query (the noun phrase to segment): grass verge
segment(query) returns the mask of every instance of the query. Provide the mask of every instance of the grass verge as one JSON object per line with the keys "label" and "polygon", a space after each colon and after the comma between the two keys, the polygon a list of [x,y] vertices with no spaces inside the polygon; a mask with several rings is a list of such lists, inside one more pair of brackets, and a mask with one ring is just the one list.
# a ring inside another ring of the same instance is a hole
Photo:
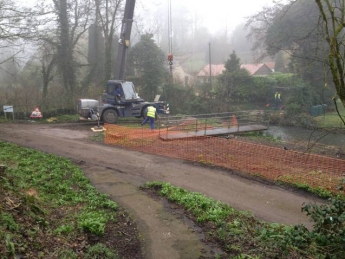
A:
{"label": "grass verge", "polygon": [[[137,259],[140,252],[140,245],[135,228],[132,224],[128,225],[129,219],[125,212],[119,208],[117,204],[105,195],[98,192],[90,183],[79,168],[67,159],[20,147],[13,144],[0,141],[0,258],[73,258],[121,258],[125,249],[127,254]],[[130,235],[132,240],[126,241]]]}
{"label": "grass verge", "polygon": [[292,259],[293,258],[345,258],[345,249],[344,245],[345,237],[345,201],[338,199],[332,199],[329,206],[306,205],[301,209],[306,212],[314,223],[314,229],[310,231],[302,225],[290,226],[262,222],[257,220],[249,213],[236,210],[228,205],[214,200],[196,192],[191,192],[164,182],[150,182],[145,185],[144,189],[152,191],[168,200],[181,206],[189,217],[199,225],[207,235],[207,238],[212,240],[220,245],[225,254],[218,254],[216,258],[252,259],[253,258],[259,259],[280,258]]}

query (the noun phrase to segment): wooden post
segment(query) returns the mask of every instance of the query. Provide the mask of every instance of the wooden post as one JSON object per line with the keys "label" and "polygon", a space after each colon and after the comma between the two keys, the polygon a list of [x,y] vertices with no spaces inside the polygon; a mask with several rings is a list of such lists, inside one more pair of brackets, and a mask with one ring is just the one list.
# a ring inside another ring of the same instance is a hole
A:
{"label": "wooden post", "polygon": [[206,118],[204,130],[204,134],[206,137],[207,125],[207,118]]}

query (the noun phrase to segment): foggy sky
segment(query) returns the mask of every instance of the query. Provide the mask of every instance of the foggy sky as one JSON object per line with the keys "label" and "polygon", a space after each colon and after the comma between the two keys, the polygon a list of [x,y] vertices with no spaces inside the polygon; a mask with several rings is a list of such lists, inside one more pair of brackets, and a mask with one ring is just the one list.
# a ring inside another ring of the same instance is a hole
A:
{"label": "foggy sky", "polygon": [[[214,34],[223,29],[233,30],[238,25],[242,23],[246,17],[250,16],[260,11],[265,6],[273,5],[273,0],[214,0],[210,1],[192,0],[172,0],[172,7],[173,11],[172,16],[174,23],[174,17],[179,16],[174,12],[181,11],[184,9],[188,10],[191,14],[196,16],[202,20],[204,26],[208,28],[210,32]],[[143,13],[147,16],[155,12],[156,9],[166,5],[169,0],[137,0],[137,7],[136,12]]]}

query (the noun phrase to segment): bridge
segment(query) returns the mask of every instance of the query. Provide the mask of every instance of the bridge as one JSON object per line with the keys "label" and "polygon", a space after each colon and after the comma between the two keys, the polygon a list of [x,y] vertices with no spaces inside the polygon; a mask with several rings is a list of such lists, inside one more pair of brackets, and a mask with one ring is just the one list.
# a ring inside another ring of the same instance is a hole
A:
{"label": "bridge", "polygon": [[211,114],[175,116],[165,116],[160,118],[157,122],[157,127],[160,131],[159,137],[164,140],[169,140],[185,138],[208,136],[212,136],[229,135],[248,132],[268,130],[268,123],[264,121],[265,115],[264,111],[241,111],[239,112],[232,112]]}

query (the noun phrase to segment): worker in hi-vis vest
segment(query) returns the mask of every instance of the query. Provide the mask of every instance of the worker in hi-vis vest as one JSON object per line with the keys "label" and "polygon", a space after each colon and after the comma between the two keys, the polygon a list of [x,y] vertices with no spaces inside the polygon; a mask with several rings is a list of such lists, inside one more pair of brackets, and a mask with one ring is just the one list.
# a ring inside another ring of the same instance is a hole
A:
{"label": "worker in hi-vis vest", "polygon": [[281,101],[281,94],[278,92],[276,92],[275,95],[275,108],[278,109],[279,109]]}
{"label": "worker in hi-vis vest", "polygon": [[148,106],[146,110],[146,116],[144,120],[141,125],[147,124],[148,120],[150,120],[150,124],[151,130],[154,130],[155,125],[154,127],[155,120],[157,117],[157,112],[155,107],[153,106]]}

